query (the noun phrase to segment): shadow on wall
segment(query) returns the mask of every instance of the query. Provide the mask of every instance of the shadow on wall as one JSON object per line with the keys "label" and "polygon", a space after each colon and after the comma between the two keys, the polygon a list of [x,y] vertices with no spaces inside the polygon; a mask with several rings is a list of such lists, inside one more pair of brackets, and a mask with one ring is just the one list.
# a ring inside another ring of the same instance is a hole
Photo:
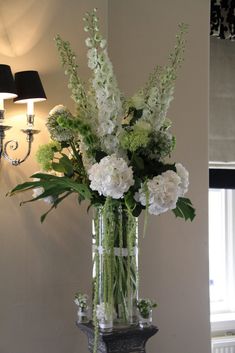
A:
{"label": "shadow on wall", "polygon": [[9,0],[6,2],[1,2],[0,7],[0,53],[8,57],[15,57],[23,55],[30,51],[35,46],[46,31],[50,23],[51,17],[55,15],[55,10],[57,6],[54,4],[59,2],[55,0],[44,0],[40,1],[40,7],[37,0]]}

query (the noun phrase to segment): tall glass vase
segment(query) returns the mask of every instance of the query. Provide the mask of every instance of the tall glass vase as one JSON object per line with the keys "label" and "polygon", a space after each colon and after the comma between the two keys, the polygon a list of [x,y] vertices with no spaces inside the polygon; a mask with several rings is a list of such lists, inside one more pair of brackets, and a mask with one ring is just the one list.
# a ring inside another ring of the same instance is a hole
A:
{"label": "tall glass vase", "polygon": [[137,323],[137,315],[136,304],[138,297],[138,221],[125,206],[122,202],[111,199],[107,199],[104,206],[96,209],[95,216],[93,222],[93,251],[94,269],[93,273],[94,295],[94,306],[99,324],[100,328],[106,330],[111,330],[114,326],[123,327],[132,325]]}

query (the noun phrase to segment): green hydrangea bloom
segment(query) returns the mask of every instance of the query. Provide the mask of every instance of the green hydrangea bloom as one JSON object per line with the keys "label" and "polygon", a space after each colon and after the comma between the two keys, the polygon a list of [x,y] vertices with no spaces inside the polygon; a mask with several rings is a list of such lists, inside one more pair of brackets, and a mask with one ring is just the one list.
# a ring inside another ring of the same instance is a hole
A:
{"label": "green hydrangea bloom", "polygon": [[40,165],[43,171],[50,171],[52,168],[52,164],[54,157],[55,153],[61,150],[61,147],[59,143],[54,141],[44,145],[41,145],[36,153],[36,157],[37,161]]}
{"label": "green hydrangea bloom", "polygon": [[133,129],[128,131],[129,130],[125,130],[121,137],[121,145],[124,149],[128,149],[132,152],[134,152],[138,149],[144,147],[146,147],[149,142],[150,126],[150,125],[144,122],[142,122],[134,125]]}

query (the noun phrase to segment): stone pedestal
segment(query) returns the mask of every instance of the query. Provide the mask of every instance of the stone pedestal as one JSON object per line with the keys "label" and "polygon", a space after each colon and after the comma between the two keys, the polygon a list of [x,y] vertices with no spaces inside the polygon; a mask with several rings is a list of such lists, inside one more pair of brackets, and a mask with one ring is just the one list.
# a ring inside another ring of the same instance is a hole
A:
{"label": "stone pedestal", "polygon": [[[152,325],[147,327],[143,328],[136,326],[123,329],[115,329],[111,332],[99,332],[99,338],[98,349],[97,353],[146,353],[145,346],[148,339],[158,332],[158,328]],[[91,323],[87,324],[83,324],[77,323],[78,328],[85,333],[88,339],[88,348],[90,353],[93,353],[94,337],[94,328]]]}

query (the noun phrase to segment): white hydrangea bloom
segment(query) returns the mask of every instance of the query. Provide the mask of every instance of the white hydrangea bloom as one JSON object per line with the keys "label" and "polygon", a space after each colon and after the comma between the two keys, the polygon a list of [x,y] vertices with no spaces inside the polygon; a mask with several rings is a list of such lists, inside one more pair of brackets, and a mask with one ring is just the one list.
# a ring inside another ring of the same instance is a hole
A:
{"label": "white hydrangea bloom", "polygon": [[[172,209],[176,208],[176,205],[179,194],[181,179],[174,171],[169,170],[157,176],[147,182],[148,193],[149,199],[148,204],[149,202],[148,210],[150,214],[158,215]],[[146,206],[146,191],[144,186],[142,186],[138,193],[135,195],[135,199],[139,202],[144,206]]]}
{"label": "white hydrangea bloom", "polygon": [[179,186],[180,188],[180,196],[182,196],[188,191],[189,181],[189,173],[184,166],[180,163],[176,163],[175,165],[176,167],[177,173],[181,179],[181,182]]}
{"label": "white hydrangea bloom", "polygon": [[91,189],[97,191],[101,195],[105,196],[109,196],[115,199],[118,199],[122,197],[124,193],[128,191],[130,187],[134,184],[133,173],[132,168],[128,167],[127,163],[123,158],[119,158],[114,154],[113,155],[105,157],[98,163],[96,163],[92,166],[88,172],[89,178],[91,182],[90,185]]}

